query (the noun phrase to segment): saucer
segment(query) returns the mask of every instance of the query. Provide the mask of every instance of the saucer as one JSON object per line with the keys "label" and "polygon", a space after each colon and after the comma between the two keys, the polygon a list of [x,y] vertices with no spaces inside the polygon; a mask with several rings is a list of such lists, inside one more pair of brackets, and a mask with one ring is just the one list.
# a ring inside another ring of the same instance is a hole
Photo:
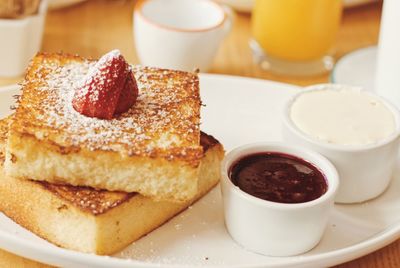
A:
{"label": "saucer", "polygon": [[340,58],[335,65],[331,74],[330,79],[332,83],[344,84],[354,86],[358,86],[364,88],[365,90],[372,91],[374,90],[375,78],[376,59],[377,53],[377,46],[372,46],[370,47],[362,48],[349,53]]}

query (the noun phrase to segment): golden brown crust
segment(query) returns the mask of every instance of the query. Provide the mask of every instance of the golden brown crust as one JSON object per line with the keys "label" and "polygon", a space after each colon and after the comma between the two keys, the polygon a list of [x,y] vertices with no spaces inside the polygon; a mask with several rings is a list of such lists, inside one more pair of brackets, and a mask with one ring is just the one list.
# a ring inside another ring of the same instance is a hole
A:
{"label": "golden brown crust", "polygon": [[211,148],[221,143],[216,139],[211,135],[206,134],[206,133],[201,131],[200,139],[200,143],[203,148],[204,153],[208,151]]}
{"label": "golden brown crust", "polygon": [[[35,182],[47,189],[74,206],[79,208],[92,214],[97,215],[105,213],[111,209],[127,201],[138,193],[113,192],[104,190],[98,190],[88,187],[84,187],[52,184],[45,182]],[[213,137],[201,131],[201,145],[204,149],[204,154],[210,149],[218,145],[220,143]]]}
{"label": "golden brown crust", "polygon": [[130,156],[143,156],[155,158],[161,157],[169,160],[180,159],[193,166],[197,166],[202,156],[202,148],[199,143],[200,102],[198,74],[138,66],[133,66],[133,71],[139,87],[139,96],[136,104],[127,112],[112,120],[102,120],[81,115],[72,109],[71,99],[79,81],[94,62],[76,56],[61,54],[41,54],[37,55],[32,61],[26,75],[21,97],[10,131],[22,134],[33,135],[41,141],[56,144],[67,152],[81,148],[93,151],[113,151]]}
{"label": "golden brown crust", "polygon": [[37,184],[51,192],[75,207],[94,215],[98,215],[102,214],[123,203],[127,201],[132,197],[138,193],[113,192],[104,190],[98,190],[88,187],[64,185],[51,184],[47,182],[39,182],[35,181]]}
{"label": "golden brown crust", "polygon": [[7,117],[1,120],[0,121],[0,144],[3,145],[7,142],[6,141],[8,130],[8,126],[11,119],[11,117]]}
{"label": "golden brown crust", "polygon": [[11,116],[5,118],[0,120],[0,163],[3,163],[5,159],[5,152],[4,148],[6,143],[7,135],[9,127],[10,119],[11,121]]}

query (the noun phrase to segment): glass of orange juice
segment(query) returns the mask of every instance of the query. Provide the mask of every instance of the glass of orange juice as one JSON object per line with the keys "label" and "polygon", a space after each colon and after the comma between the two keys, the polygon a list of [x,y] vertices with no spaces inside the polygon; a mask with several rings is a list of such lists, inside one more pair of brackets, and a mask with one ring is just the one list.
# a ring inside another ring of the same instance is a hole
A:
{"label": "glass of orange juice", "polygon": [[310,75],[317,74],[329,71],[333,66],[333,57],[329,56],[339,27],[342,10],[342,0],[256,0],[252,16],[252,34],[253,38],[250,43],[255,60],[265,69],[278,73],[292,75]]}

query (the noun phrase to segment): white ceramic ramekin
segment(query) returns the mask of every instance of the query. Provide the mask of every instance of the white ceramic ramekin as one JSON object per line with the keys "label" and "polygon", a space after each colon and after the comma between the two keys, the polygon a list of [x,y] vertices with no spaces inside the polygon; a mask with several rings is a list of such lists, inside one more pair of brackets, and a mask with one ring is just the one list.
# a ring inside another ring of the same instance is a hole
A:
{"label": "white ceramic ramekin", "polygon": [[[234,240],[248,250],[258,253],[271,256],[288,256],[300,254],[310,250],[317,245],[323,234],[334,203],[334,197],[339,184],[338,177],[335,167],[324,157],[308,149],[295,146],[291,146],[281,143],[267,142],[269,143],[256,143],[242,146],[228,153],[222,163],[222,171],[221,186],[224,206],[225,222],[228,231]],[[327,181],[328,187],[327,192],[317,199],[303,203],[291,204],[279,203],[263,200],[246,193],[232,183],[229,177],[229,170],[235,162],[245,156],[262,152],[278,152],[296,156],[309,162],[321,170]]]}
{"label": "white ceramic ramekin", "polygon": [[38,14],[21,19],[0,19],[0,76],[9,77],[15,77],[23,74],[30,60],[40,49],[41,45],[45,19],[47,8],[47,0],[43,0],[39,8]]}
{"label": "white ceramic ramekin", "polygon": [[328,158],[335,166],[338,172],[340,179],[340,187],[335,201],[339,203],[356,203],[365,201],[379,196],[388,186],[390,182],[398,152],[399,145],[400,123],[400,115],[398,110],[389,102],[374,94],[366,91],[365,93],[373,96],[377,98],[393,113],[396,123],[396,130],[394,134],[374,144],[362,145],[344,145],[332,144],[318,140],[306,134],[299,129],[290,118],[290,111],[292,103],[302,94],[311,90],[324,90],[328,89],[333,90],[351,89],[351,87],[333,84],[322,84],[306,88],[289,100],[285,106],[284,111],[282,133],[285,141],[294,144],[304,146],[317,152]]}
{"label": "white ceramic ramekin", "polygon": [[230,30],[232,25],[232,11],[210,0],[141,0],[136,3],[134,14],[134,32],[136,51],[140,60],[141,64],[151,66],[189,71],[193,71],[198,68],[203,72],[207,71],[211,65],[221,42]]}

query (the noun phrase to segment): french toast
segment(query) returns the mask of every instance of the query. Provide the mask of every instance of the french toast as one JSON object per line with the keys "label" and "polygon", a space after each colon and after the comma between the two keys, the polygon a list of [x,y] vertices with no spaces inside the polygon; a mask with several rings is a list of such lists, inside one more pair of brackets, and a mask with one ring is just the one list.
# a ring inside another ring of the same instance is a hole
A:
{"label": "french toast", "polygon": [[[218,183],[220,176],[220,165],[224,152],[221,144],[211,136],[201,133],[201,145],[204,150],[201,163],[198,191],[193,199],[180,203],[165,201],[157,202],[149,198],[136,193],[112,192],[85,187],[60,185],[51,184],[47,182],[13,178],[5,175],[1,166],[0,168],[0,211],[22,226],[43,238],[59,246],[83,252],[107,255],[117,252],[149,232],[161,225],[204,195]],[[0,123],[0,149],[4,149],[4,144],[7,131],[7,121],[3,119]],[[0,158],[4,151],[0,150]]]}
{"label": "french toast", "polygon": [[138,66],[132,66],[139,90],[139,94],[136,104],[128,111],[111,120],[104,120],[85,116],[75,111],[71,103],[77,83],[87,74],[89,69],[95,62],[76,56],[61,54],[42,54],[37,55],[30,63],[22,88],[22,92],[14,118],[11,123],[6,151],[5,171],[8,175],[16,178],[37,180],[77,186],[86,186],[113,191],[138,192],[153,199],[181,201],[190,200],[197,192],[197,188],[200,165],[203,154],[200,144],[200,107],[199,82],[197,74],[185,72]]}

